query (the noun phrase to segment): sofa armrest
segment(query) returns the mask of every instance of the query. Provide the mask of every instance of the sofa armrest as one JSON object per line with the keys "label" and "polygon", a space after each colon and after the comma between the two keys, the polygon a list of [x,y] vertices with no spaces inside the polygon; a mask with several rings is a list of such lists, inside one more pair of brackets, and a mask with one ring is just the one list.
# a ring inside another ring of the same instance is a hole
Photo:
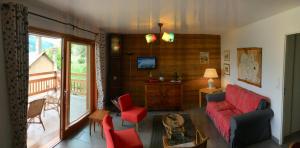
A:
{"label": "sofa armrest", "polygon": [[232,117],[230,122],[231,126],[230,133],[230,144],[232,148],[243,147],[247,145],[261,141],[267,139],[271,137],[271,130],[270,121],[274,114],[272,110],[270,109],[267,109],[263,110],[258,110],[244,114],[238,116]]}
{"label": "sofa armrest", "polygon": [[217,101],[221,101],[225,100],[225,92],[216,92],[218,93],[208,94],[207,93],[206,98],[207,102]]}

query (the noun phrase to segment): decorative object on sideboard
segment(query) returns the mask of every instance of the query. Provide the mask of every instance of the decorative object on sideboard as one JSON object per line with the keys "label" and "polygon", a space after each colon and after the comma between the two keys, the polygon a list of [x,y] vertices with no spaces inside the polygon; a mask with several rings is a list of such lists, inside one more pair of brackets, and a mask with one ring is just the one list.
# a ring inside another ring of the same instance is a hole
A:
{"label": "decorative object on sideboard", "polygon": [[209,52],[200,52],[200,64],[209,64]]}
{"label": "decorative object on sideboard", "polygon": [[230,64],[224,63],[223,69],[224,68],[223,70],[225,75],[230,75]]}
{"label": "decorative object on sideboard", "polygon": [[204,77],[204,78],[208,78],[209,79],[208,82],[208,88],[210,89],[214,88],[214,80],[212,79],[217,78],[218,78],[218,76],[217,72],[215,68],[208,68],[205,70]]}
{"label": "decorative object on sideboard", "polygon": [[230,61],[230,50],[224,50],[224,61]]}
{"label": "decorative object on sideboard", "polygon": [[[159,35],[159,39],[160,37],[163,41],[168,42],[174,42],[175,35],[173,34],[175,33],[169,32],[164,32],[162,35],[162,31],[161,33],[162,29],[163,23],[158,23],[159,28],[160,30]],[[152,43],[156,41],[157,39],[156,35],[151,33],[146,35],[145,36],[146,42],[148,43]]]}
{"label": "decorative object on sideboard", "polygon": [[181,82],[182,78],[182,77],[178,72],[174,72],[173,79],[169,82]]}
{"label": "decorative object on sideboard", "polygon": [[251,48],[238,48],[237,51],[237,56],[238,76],[238,80],[241,81],[245,82],[252,85],[259,87],[261,87],[262,66],[262,48],[253,47]]}
{"label": "decorative object on sideboard", "polygon": [[153,77],[152,71],[149,71],[148,76],[148,81],[147,79],[146,83],[156,83],[160,81],[158,79]]}
{"label": "decorative object on sideboard", "polygon": [[150,80],[153,76],[152,73],[152,71],[149,71],[148,75],[149,77]]}
{"label": "decorative object on sideboard", "polygon": [[159,75],[159,79],[162,83],[164,80],[164,78],[162,72],[160,72]]}

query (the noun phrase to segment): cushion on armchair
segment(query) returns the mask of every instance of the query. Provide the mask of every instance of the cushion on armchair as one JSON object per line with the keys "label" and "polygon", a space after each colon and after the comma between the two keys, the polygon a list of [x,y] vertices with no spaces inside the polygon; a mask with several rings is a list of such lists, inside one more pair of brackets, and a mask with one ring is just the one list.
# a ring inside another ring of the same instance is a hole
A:
{"label": "cushion on armchair", "polygon": [[117,148],[143,148],[143,145],[135,129],[131,128],[129,129],[122,130],[120,131],[116,131],[118,130],[113,131],[114,139],[116,147]]}
{"label": "cushion on armchair", "polygon": [[124,111],[129,110],[132,106],[133,108],[133,105],[130,94],[125,94],[119,97],[119,102],[118,100],[121,111]]}
{"label": "cushion on armchair", "polygon": [[124,120],[135,123],[140,121],[146,116],[147,112],[145,108],[141,107],[133,107],[129,110],[125,111],[122,112],[122,117],[120,117]]}
{"label": "cushion on armchair", "polygon": [[103,128],[105,135],[106,142],[107,148],[143,148],[143,145],[137,133],[133,128],[122,130],[114,130],[113,128],[112,117],[108,115],[104,115],[106,116],[103,119]]}
{"label": "cushion on armchair", "polygon": [[137,123],[139,122],[146,117],[147,113],[147,112],[146,108],[142,107],[140,107],[134,106],[131,98],[130,94],[126,94],[119,97],[119,104],[121,111],[121,119],[124,120],[135,123]]}

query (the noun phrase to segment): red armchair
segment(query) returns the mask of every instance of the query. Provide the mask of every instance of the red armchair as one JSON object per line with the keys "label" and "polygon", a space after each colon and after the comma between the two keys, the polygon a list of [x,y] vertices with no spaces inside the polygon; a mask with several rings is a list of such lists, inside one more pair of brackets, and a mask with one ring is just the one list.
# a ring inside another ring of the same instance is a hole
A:
{"label": "red armchair", "polygon": [[147,112],[146,108],[142,107],[139,107],[133,106],[132,100],[130,94],[126,94],[119,97],[119,104],[121,112],[121,114],[122,126],[124,120],[129,122],[137,124],[136,125],[136,129],[138,132],[138,123],[146,117],[147,113]]}
{"label": "red armchair", "polygon": [[105,135],[107,148],[143,148],[143,145],[136,131],[132,128],[131,129],[121,130],[117,131],[113,129],[112,117],[108,115],[105,115],[105,116],[102,123],[103,125],[104,133]]}

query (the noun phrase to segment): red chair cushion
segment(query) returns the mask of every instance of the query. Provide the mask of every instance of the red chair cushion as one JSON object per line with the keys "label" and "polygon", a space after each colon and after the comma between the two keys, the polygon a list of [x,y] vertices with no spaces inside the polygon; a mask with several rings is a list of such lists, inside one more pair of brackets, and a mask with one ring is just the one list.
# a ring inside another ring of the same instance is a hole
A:
{"label": "red chair cushion", "polygon": [[104,133],[105,135],[107,148],[114,148],[115,146],[114,142],[113,141],[113,135],[112,137],[113,128],[112,117],[108,115],[105,115],[102,122]]}
{"label": "red chair cushion", "polygon": [[125,111],[126,111],[132,108],[133,106],[132,100],[130,94],[127,94],[123,95],[119,97],[119,102],[118,100],[120,108],[122,112]]}
{"label": "red chair cushion", "polygon": [[108,115],[105,115],[102,123],[106,141],[107,148],[143,148],[143,145],[138,135],[134,129],[133,128],[124,130],[118,130],[120,131],[113,130],[113,128],[112,117]]}
{"label": "red chair cushion", "polygon": [[129,110],[121,112],[121,116],[122,120],[124,120],[135,123],[139,122],[145,118],[147,114],[147,110],[145,108],[141,107],[133,107]]}
{"label": "red chair cushion", "polygon": [[138,135],[134,129],[132,128],[130,129],[116,131],[112,132],[114,133],[114,139],[116,147],[117,148],[143,148],[143,145]]}

